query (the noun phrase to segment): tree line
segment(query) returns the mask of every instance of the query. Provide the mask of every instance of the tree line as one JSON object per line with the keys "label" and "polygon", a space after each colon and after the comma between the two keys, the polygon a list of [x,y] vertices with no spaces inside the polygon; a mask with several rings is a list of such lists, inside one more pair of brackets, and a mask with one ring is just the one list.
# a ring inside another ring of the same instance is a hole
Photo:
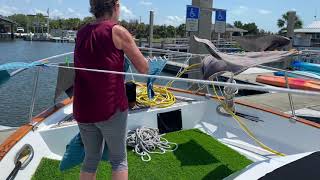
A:
{"label": "tree line", "polygon": [[[28,32],[32,32],[35,30],[34,26],[41,26],[46,29],[48,21],[46,16],[40,13],[33,16],[28,16],[24,14],[15,14],[8,17],[10,19],[16,22]],[[78,18],[58,19],[50,19],[50,28],[52,29],[73,30],[77,30],[86,24],[94,21],[94,17],[86,17],[82,19]],[[187,36],[186,31],[186,24],[182,24],[176,27],[169,25],[154,25],[154,38],[164,38],[185,37]],[[127,21],[123,20],[119,23],[129,30],[137,39],[142,38],[147,38],[149,34],[149,24],[141,23],[137,20],[133,20]],[[235,21],[233,25],[238,28],[240,28],[249,31],[244,35],[251,35],[272,34],[272,32],[267,32],[262,29],[259,29],[257,25],[254,22],[250,23],[243,23],[240,21]],[[288,19],[288,13],[285,13],[277,22],[278,27],[282,30],[279,31],[280,34],[285,32]],[[302,28],[303,23],[297,15],[296,21],[295,28]]]}
{"label": "tree line", "polygon": [[[34,26],[41,27],[47,30],[47,25],[48,21],[47,17],[42,14],[37,14],[34,16],[29,16],[22,14],[15,14],[8,17],[10,19],[16,22],[28,32],[34,32],[35,30]],[[86,17],[82,19],[78,18],[58,19],[50,19],[49,21],[50,25],[50,29],[75,30],[79,29],[86,24],[94,21],[94,17]],[[154,38],[164,38],[185,37],[186,35],[185,24],[181,24],[180,26],[176,27],[169,25],[154,25]],[[147,38],[149,33],[149,25],[144,23],[139,23],[138,19],[129,21],[121,20],[120,24],[130,31],[137,38]]]}

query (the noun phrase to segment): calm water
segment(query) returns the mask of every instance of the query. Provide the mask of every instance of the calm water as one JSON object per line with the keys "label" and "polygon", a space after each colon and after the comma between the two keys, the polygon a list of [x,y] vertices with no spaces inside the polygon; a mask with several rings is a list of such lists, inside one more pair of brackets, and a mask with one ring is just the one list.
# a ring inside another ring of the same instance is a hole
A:
{"label": "calm water", "polygon": [[[0,125],[13,126],[19,126],[28,122],[28,114],[31,101],[31,97],[33,81],[34,70],[28,70],[14,77],[8,82],[0,87]],[[14,41],[0,42],[0,64],[12,62],[30,62],[51,56],[67,52],[73,51],[74,48],[74,44],[66,44],[46,42],[30,42],[19,40]],[[35,114],[37,114],[52,105],[53,105],[53,100],[57,74],[57,70],[52,68],[45,68],[47,69],[41,70],[39,82],[39,86],[37,95],[37,99],[35,107]],[[59,59],[52,61],[54,62],[64,62],[64,57]]]}
{"label": "calm water", "polygon": [[[9,126],[19,126],[28,122],[28,115],[31,102],[31,97],[32,91],[34,70],[30,69],[12,78],[5,84],[0,87],[0,125]],[[12,62],[30,62],[55,55],[73,51],[74,47],[74,44],[66,44],[47,42],[30,42],[19,40],[16,41],[0,42],[0,64]],[[53,105],[53,99],[55,90],[57,74],[57,69],[53,68],[46,68],[41,70],[40,75],[36,101],[34,115],[38,114]],[[175,87],[185,88],[187,86],[182,83],[176,83]],[[66,58],[60,58],[55,60],[51,60],[51,62],[64,62]],[[168,82],[158,80],[157,84],[164,84]],[[134,79],[138,81],[145,81],[145,79]],[[169,74],[163,73],[163,75],[171,75]],[[129,77],[130,81],[131,77]]]}

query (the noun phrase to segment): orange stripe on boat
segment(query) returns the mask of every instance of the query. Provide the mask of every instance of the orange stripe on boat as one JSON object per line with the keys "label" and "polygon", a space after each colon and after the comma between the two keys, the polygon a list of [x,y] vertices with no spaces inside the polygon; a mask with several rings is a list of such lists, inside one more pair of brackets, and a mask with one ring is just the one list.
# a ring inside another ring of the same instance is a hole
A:
{"label": "orange stripe on boat", "polygon": [[[26,135],[33,129],[33,126],[29,124],[27,125],[22,126],[18,129],[4,141],[5,142],[0,145],[0,161],[4,158],[7,153],[11,150],[14,145],[15,145]],[[71,104],[73,100],[71,99],[67,99],[65,100],[53,107],[41,113],[33,119],[33,122],[36,123],[40,123],[42,122],[48,117],[67,105]]]}

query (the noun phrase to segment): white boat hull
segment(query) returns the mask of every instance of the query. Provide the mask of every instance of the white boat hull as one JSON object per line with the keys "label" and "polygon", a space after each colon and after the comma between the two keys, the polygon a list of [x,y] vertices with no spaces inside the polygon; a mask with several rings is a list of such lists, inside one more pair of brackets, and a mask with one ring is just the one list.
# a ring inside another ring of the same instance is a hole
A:
{"label": "white boat hull", "polygon": [[[160,113],[181,110],[183,129],[188,129],[197,128],[217,139],[228,146],[256,162],[275,158],[276,156],[260,147],[250,138],[243,131],[232,117],[227,117],[217,114],[216,107],[220,104],[217,100],[204,96],[187,93],[175,92],[175,96],[193,99],[190,101],[186,101],[178,103],[171,107],[162,109],[150,109],[130,112],[128,119],[128,129],[135,129],[142,126],[154,128],[158,128],[157,121],[157,115]],[[48,158],[60,160],[64,153],[67,144],[79,131],[76,122],[72,122],[58,123],[72,114],[72,104],[69,104],[45,119],[35,130],[28,133],[18,142],[11,149],[0,162],[0,179],[5,179],[14,168],[14,159],[17,153],[25,144],[29,144],[34,148],[35,154],[33,159],[26,169],[20,171],[15,179],[22,180],[31,179],[39,164],[42,158]],[[247,125],[254,133],[258,139],[272,148],[282,153],[289,155],[316,151],[320,150],[320,141],[316,141],[320,138],[320,132],[318,128],[310,126],[300,122],[293,123],[286,117],[282,116],[252,107],[238,104],[237,111],[246,114],[255,116],[260,118],[262,122],[256,122],[244,120]]]}

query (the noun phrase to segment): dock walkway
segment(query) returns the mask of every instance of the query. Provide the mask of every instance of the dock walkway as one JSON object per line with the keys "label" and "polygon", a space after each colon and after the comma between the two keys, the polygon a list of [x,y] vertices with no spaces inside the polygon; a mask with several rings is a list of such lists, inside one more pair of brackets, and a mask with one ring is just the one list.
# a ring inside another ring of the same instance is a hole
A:
{"label": "dock walkway", "polygon": [[[285,112],[291,114],[291,109],[288,97],[288,94],[276,93],[269,93],[267,94],[256,95],[250,96],[240,97],[236,98],[242,101],[251,102],[257,104],[280,111]],[[312,117],[320,117],[320,96],[310,96],[296,95],[292,95],[293,99],[294,105],[297,115],[304,115]]]}

